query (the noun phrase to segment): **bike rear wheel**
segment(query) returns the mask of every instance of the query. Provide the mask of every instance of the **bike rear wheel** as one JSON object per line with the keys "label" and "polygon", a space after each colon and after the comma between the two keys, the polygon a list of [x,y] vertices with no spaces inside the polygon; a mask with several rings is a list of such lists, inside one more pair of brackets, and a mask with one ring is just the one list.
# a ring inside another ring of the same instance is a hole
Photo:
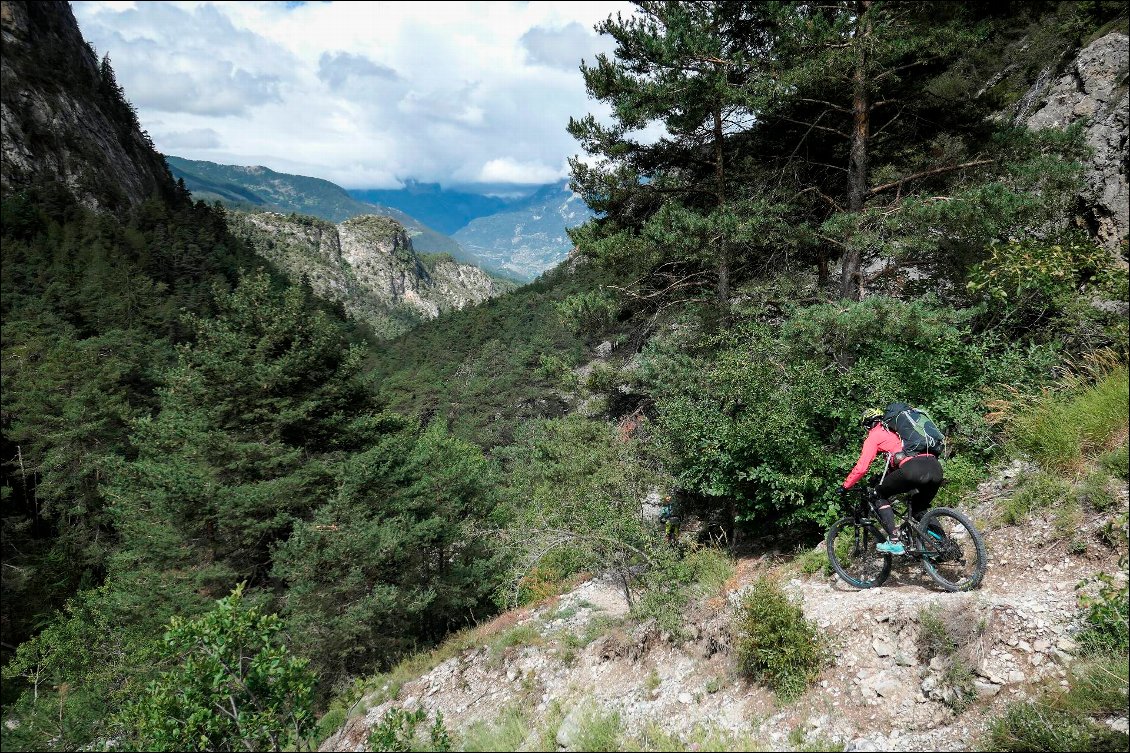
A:
{"label": "bike rear wheel", "polygon": [[924,515],[919,526],[922,551],[922,563],[928,574],[944,589],[951,592],[970,590],[979,586],[987,567],[987,555],[982,537],[970,520],[960,512],[947,508],[933,508]]}
{"label": "bike rear wheel", "polygon": [[845,517],[834,524],[826,533],[826,546],[830,564],[837,574],[847,583],[857,588],[870,588],[882,585],[890,574],[892,556],[875,550],[875,543],[886,540],[872,520],[858,521],[851,517]]}

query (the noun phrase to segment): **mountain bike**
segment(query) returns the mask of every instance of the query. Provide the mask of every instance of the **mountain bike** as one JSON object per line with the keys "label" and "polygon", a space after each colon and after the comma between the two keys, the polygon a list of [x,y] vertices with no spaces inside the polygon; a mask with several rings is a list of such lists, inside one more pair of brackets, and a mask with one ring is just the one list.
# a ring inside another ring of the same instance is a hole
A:
{"label": "mountain bike", "polygon": [[[971,590],[980,584],[987,566],[987,557],[982,536],[965,515],[953,509],[942,507],[930,508],[918,521],[911,515],[909,500],[892,500],[898,532],[905,549],[904,557],[920,561],[927,574],[944,589],[951,592]],[[858,588],[870,588],[882,585],[890,575],[893,555],[875,550],[875,544],[888,539],[877,512],[878,493],[872,488],[867,488],[859,495],[849,514],[830,526],[825,539],[830,564],[837,574],[849,584]]]}

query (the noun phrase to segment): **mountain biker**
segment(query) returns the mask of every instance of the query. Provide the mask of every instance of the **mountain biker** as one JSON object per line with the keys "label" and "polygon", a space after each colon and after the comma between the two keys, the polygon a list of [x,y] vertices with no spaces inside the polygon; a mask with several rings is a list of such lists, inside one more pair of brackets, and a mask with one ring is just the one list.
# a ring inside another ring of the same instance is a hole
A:
{"label": "mountain biker", "polygon": [[664,497],[664,505],[661,509],[659,516],[659,521],[665,524],[665,538],[668,544],[675,544],[678,540],[681,521],[681,517],[675,503],[674,503],[670,494]]}
{"label": "mountain biker", "polygon": [[894,515],[890,500],[893,495],[914,490],[918,492],[911,498],[911,514],[917,518],[927,509],[937,493],[943,478],[942,466],[936,456],[928,453],[908,454],[903,452],[903,443],[899,435],[883,425],[883,410],[870,407],[861,414],[861,426],[868,431],[858,460],[843,483],[839,493],[844,496],[866,473],[879,452],[887,453],[886,469],[877,489],[879,499],[878,514],[888,536],[888,541],[876,543],[877,550],[892,554],[905,554],[904,545],[897,540]]}

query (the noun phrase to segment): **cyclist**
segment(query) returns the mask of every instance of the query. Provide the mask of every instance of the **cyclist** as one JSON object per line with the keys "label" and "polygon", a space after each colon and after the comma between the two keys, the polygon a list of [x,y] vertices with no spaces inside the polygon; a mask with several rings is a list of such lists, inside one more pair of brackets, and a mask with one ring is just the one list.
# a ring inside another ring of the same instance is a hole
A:
{"label": "cyclist", "polygon": [[665,536],[667,543],[673,545],[677,543],[680,531],[681,517],[677,509],[676,505],[672,500],[671,494],[664,497],[664,505],[661,509],[659,517],[659,521],[665,524]]}
{"label": "cyclist", "polygon": [[869,408],[861,415],[861,426],[868,431],[859,459],[846,478],[840,490],[842,496],[866,474],[879,452],[887,453],[886,467],[877,489],[879,499],[878,514],[888,536],[888,541],[876,543],[879,551],[892,554],[905,554],[904,545],[897,540],[894,515],[890,500],[893,495],[917,489],[911,501],[911,514],[917,518],[927,509],[937,493],[943,478],[942,465],[933,454],[904,454],[901,437],[883,424],[883,411],[876,408]]}

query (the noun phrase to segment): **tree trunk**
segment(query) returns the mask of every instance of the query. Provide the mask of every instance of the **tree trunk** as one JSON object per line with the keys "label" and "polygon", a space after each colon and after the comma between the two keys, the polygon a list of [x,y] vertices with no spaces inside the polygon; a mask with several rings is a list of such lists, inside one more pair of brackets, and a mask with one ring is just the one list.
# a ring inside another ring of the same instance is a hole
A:
{"label": "tree trunk", "polygon": [[[853,94],[852,103],[853,123],[848,175],[848,211],[858,215],[863,209],[867,191],[870,97],[867,87],[867,46],[871,32],[871,23],[868,14],[873,0],[859,0],[857,5],[858,17],[856,38],[856,67],[853,79]],[[843,254],[841,276],[841,298],[855,300],[860,299],[862,257],[857,242],[851,241]]]}
{"label": "tree trunk", "polygon": [[[714,125],[715,167],[717,205],[720,213],[724,210],[726,202],[723,139],[724,138],[721,107],[716,107],[713,112]],[[728,315],[730,290],[730,264],[728,240],[724,235],[718,238],[717,259],[717,293],[720,306],[724,316]]]}

